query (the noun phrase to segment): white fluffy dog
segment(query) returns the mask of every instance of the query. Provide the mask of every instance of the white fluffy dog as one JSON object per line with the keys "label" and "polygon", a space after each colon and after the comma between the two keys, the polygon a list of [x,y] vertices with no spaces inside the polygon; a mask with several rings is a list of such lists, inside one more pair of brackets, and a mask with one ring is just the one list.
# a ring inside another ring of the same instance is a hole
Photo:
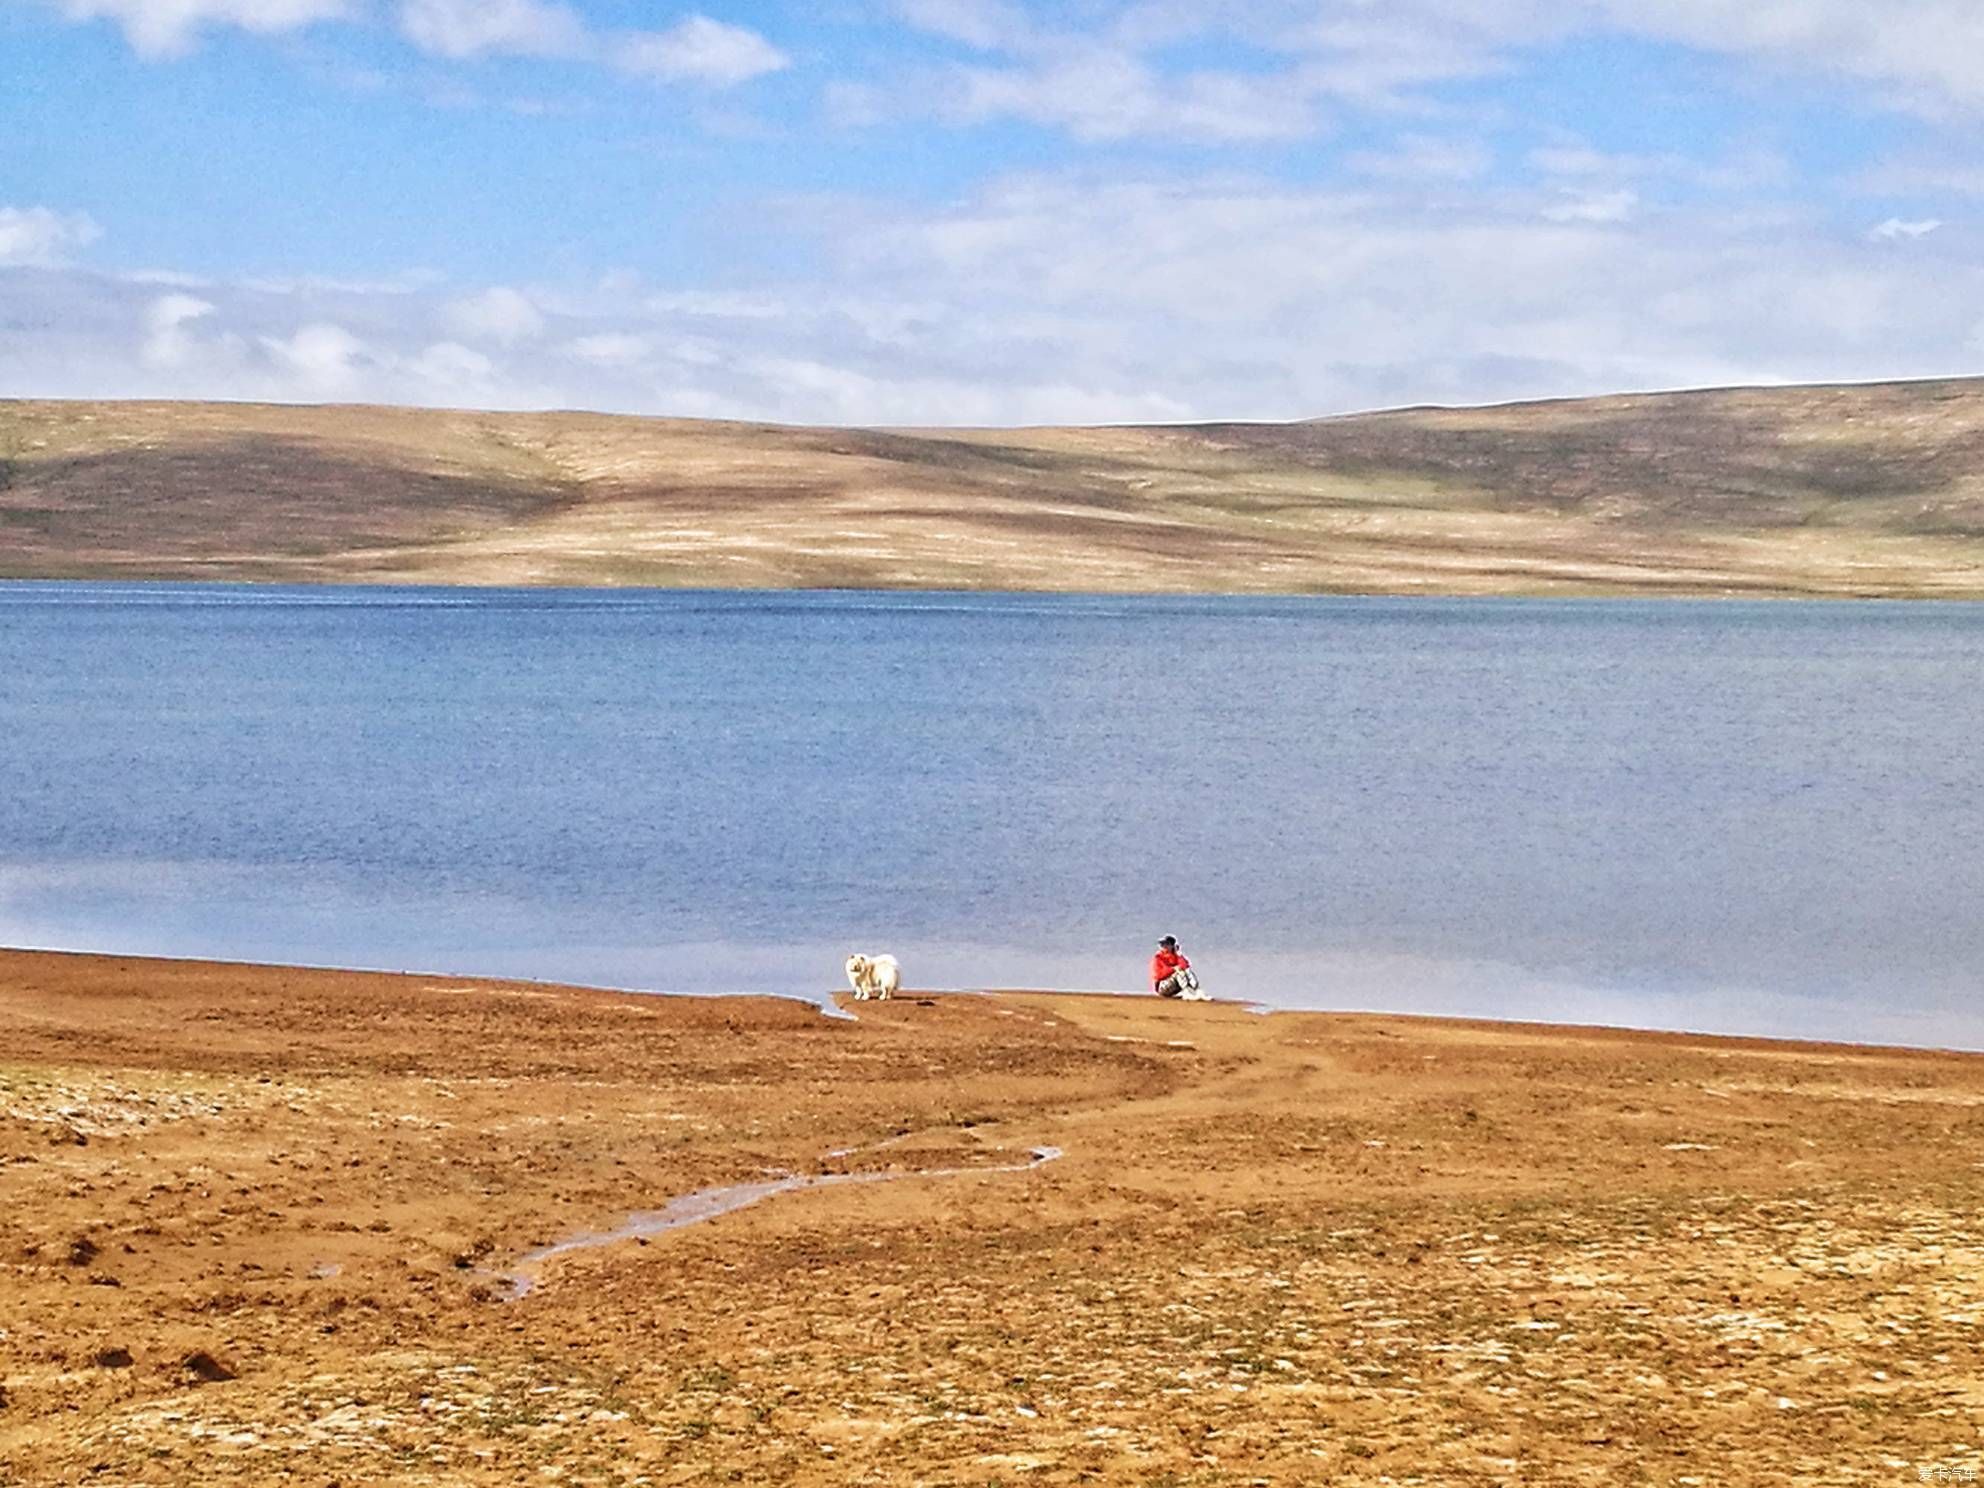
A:
{"label": "white fluffy dog", "polygon": [[887,1000],[901,988],[901,973],[899,965],[893,955],[870,956],[856,953],[849,956],[845,963],[846,974],[857,1000]]}

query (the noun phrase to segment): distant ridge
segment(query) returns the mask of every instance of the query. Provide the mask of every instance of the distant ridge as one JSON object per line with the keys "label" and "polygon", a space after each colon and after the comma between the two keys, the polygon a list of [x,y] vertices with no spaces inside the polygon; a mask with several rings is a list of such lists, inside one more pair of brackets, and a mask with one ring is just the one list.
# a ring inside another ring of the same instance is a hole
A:
{"label": "distant ridge", "polygon": [[1472,408],[1413,408],[1279,424],[952,430],[835,429],[608,415],[214,403],[0,401],[0,578],[116,577],[300,582],[1016,589],[1074,591],[1850,595],[1984,597],[1984,378],[1897,383],[1665,392]]}

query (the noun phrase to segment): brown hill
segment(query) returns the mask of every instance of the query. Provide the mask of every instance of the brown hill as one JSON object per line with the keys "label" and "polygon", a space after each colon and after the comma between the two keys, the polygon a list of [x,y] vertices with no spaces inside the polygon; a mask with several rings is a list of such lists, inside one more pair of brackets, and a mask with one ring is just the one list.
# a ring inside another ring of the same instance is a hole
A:
{"label": "brown hill", "polygon": [[1880,385],[1652,394],[1471,409],[1414,409],[1287,424],[984,430],[823,429],[569,413],[515,414],[381,408],[171,403],[0,402],[0,577],[154,577],[314,582],[1432,593],[1750,593],[1976,597],[1984,594],[1984,379]]}

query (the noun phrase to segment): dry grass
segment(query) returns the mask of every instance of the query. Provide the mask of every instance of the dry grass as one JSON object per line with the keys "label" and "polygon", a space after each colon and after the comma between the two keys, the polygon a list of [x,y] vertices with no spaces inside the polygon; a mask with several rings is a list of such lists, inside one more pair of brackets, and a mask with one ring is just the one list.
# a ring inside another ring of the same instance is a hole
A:
{"label": "dry grass", "polygon": [[1871,386],[1665,394],[1465,410],[1409,410],[1288,425],[940,431],[834,430],[588,415],[152,403],[0,403],[0,577],[146,577],[329,582],[1256,592],[1723,593],[1978,597],[1984,594],[1984,380]]}

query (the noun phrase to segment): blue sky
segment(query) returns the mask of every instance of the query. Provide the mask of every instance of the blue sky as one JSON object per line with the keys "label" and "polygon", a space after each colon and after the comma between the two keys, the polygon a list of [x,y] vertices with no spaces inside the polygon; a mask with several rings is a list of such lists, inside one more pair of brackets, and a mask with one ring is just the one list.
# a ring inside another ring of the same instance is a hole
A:
{"label": "blue sky", "polygon": [[1019,422],[1303,416],[1405,402],[1469,402],[1654,387],[1955,374],[1984,366],[1984,8],[1969,0],[1078,0],[834,0],[685,7],[635,0],[0,0],[0,396],[182,396],[615,410],[832,422]]}

